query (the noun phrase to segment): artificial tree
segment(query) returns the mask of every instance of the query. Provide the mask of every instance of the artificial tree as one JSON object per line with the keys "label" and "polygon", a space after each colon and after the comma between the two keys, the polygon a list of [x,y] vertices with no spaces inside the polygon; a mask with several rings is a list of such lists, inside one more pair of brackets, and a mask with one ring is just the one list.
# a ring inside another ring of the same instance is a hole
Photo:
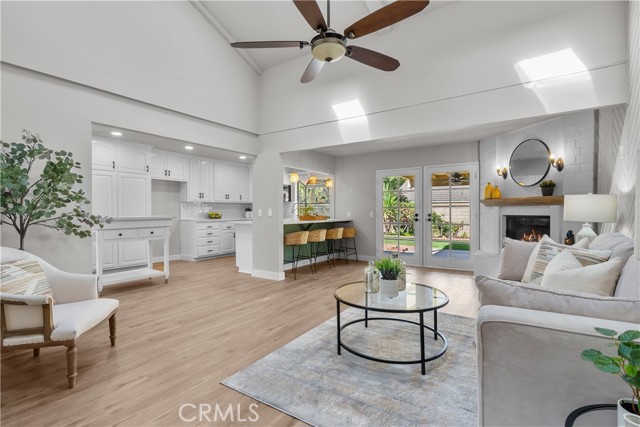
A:
{"label": "artificial tree", "polygon": [[[1,222],[10,226],[18,233],[20,241],[20,249],[24,251],[24,243],[28,230],[33,226],[42,226],[61,231],[68,235],[74,235],[83,238],[91,236],[91,228],[96,225],[101,226],[104,219],[85,210],[82,206],[90,203],[82,189],[77,187],[83,182],[83,176],[74,171],[80,168],[80,163],[74,162],[72,153],[62,150],[56,151],[46,148],[40,136],[24,129],[21,142],[7,142],[1,141],[0,162]],[[45,163],[38,177],[30,176],[37,173],[33,166],[41,161]]]}

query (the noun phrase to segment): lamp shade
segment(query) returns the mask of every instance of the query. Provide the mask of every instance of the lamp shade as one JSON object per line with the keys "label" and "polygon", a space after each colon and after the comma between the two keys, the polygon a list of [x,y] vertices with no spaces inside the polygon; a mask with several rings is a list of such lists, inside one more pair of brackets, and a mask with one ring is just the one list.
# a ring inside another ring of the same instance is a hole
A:
{"label": "lamp shade", "polygon": [[566,221],[603,222],[617,222],[617,195],[591,194],[583,195],[564,195],[564,212],[563,219]]}

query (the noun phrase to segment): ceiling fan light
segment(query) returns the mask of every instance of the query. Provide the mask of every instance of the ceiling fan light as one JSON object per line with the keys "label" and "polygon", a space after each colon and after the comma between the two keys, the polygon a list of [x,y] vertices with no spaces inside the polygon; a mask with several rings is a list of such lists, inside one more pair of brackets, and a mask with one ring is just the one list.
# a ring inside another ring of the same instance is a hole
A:
{"label": "ceiling fan light", "polygon": [[343,36],[333,33],[326,33],[323,35],[316,37],[312,43],[312,54],[317,59],[324,62],[334,62],[342,58],[346,53],[346,42]]}

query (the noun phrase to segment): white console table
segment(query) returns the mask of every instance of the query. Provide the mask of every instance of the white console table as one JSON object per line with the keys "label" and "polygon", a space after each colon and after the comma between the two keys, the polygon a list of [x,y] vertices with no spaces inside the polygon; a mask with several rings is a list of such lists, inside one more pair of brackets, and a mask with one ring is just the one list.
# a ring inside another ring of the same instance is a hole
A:
{"label": "white console table", "polygon": [[[169,248],[170,228],[173,222],[172,217],[160,216],[151,216],[147,217],[113,217],[110,223],[105,223],[103,228],[97,227],[93,229],[96,239],[96,273],[98,277],[98,288],[101,292],[103,287],[139,279],[164,276],[166,284],[169,278]],[[134,240],[148,240],[147,266],[146,267],[104,274],[103,269],[103,248],[105,243],[119,241],[131,241]],[[164,266],[163,271],[154,270],[152,259],[152,241],[163,240],[163,258]]]}

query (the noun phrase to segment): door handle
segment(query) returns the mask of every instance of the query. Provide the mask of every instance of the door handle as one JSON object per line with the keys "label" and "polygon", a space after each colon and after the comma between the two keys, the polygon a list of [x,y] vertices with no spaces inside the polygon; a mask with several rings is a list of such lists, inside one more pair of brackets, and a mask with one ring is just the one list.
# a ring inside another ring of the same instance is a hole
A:
{"label": "door handle", "polygon": [[416,213],[414,213],[414,221],[417,222],[419,221],[419,215],[416,211]]}
{"label": "door handle", "polygon": [[428,213],[427,216],[426,221],[431,222],[432,220],[432,213]]}

